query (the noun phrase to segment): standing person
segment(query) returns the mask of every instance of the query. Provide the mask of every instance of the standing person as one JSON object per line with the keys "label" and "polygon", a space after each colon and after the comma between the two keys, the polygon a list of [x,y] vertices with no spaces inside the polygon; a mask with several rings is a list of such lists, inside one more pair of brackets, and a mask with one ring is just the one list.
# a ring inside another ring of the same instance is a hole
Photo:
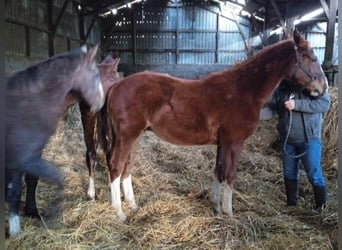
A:
{"label": "standing person", "polygon": [[320,210],[325,206],[327,198],[327,192],[326,183],[321,166],[322,144],[321,135],[323,118],[322,113],[328,111],[330,107],[330,97],[328,93],[316,98],[309,96],[301,87],[289,82],[283,81],[275,91],[271,100],[261,112],[261,119],[264,119],[268,109],[278,114],[278,122],[277,127],[283,147],[282,155],[284,179],[287,202],[287,206],[297,206],[299,187],[299,171],[302,163],[308,179],[312,186],[315,200],[315,209]]}

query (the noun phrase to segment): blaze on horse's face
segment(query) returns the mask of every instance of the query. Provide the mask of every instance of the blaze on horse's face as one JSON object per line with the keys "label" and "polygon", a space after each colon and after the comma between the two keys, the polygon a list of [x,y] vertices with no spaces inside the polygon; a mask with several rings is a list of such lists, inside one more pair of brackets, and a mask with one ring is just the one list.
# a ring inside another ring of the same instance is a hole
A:
{"label": "blaze on horse's face", "polygon": [[105,99],[103,87],[100,78],[99,70],[97,66],[95,61],[95,57],[97,52],[98,46],[95,46],[87,52],[85,47],[81,47],[84,54],[83,62],[77,72],[74,76],[74,86],[75,90],[79,90],[82,95],[83,100],[87,102],[90,107],[91,111],[95,112],[101,109],[104,103]]}
{"label": "blaze on horse's face", "polygon": [[327,91],[328,87],[327,80],[314,52],[309,43],[309,42],[304,39],[296,29],[293,36],[295,44],[296,62],[294,68],[292,72],[292,77],[298,84],[303,85],[310,94],[312,96],[316,97],[322,95]]}

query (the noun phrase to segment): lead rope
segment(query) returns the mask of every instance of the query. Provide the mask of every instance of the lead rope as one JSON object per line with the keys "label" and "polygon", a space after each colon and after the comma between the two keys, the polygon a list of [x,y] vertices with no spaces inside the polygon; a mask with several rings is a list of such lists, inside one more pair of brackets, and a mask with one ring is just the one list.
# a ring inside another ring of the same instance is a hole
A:
{"label": "lead rope", "polygon": [[[283,148],[284,153],[288,156],[294,159],[299,158],[305,155],[307,150],[308,145],[306,143],[306,147],[305,150],[301,153],[297,155],[291,155],[291,154],[287,152],[286,148],[286,144],[287,144],[291,129],[292,125],[292,110],[289,110],[289,121],[288,130],[284,141]],[[306,139],[307,142],[307,135],[305,126],[303,116],[302,114],[301,118],[302,116],[303,127]],[[289,100],[292,100],[295,96],[294,94],[290,94]]]}

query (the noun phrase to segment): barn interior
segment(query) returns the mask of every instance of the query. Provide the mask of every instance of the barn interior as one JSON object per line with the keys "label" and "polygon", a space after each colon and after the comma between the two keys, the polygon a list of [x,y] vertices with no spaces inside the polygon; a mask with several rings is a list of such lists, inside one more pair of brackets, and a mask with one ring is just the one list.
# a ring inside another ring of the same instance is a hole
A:
{"label": "barn interior", "polygon": [[42,220],[22,217],[23,233],[17,237],[6,238],[5,249],[244,249],[338,249],[338,213],[337,209],[338,167],[337,161],[338,47],[338,1],[328,0],[167,0],[5,0],[5,68],[7,72],[19,70],[54,55],[77,48],[84,44],[90,46],[99,45],[98,62],[109,54],[120,58],[119,71],[122,77],[145,70],[151,70],[189,79],[199,79],[211,73],[223,70],[251,57],[264,48],[288,37],[296,27],[311,44],[321,64],[329,83],[332,102],[330,111],[325,114],[322,165],[328,182],[329,194],[328,207],[321,213],[314,212],[311,187],[303,171],[301,175],[300,204],[296,209],[286,208],[280,148],[276,130],[276,118],[266,121],[261,121],[254,135],[247,140],[239,165],[236,189],[233,198],[234,219],[215,215],[208,199],[216,156],[216,146],[186,147],[176,146],[163,141],[148,130],[142,137],[133,174],[133,183],[140,208],[138,212],[129,214],[130,219],[127,224],[120,223],[110,205],[107,168],[105,157],[102,151],[98,150],[98,164],[95,175],[97,196],[95,201],[89,201],[86,194],[88,181],[85,159],[85,149],[80,113],[77,105],[70,108],[59,122],[58,129],[44,152],[44,157],[58,166],[66,176],[66,185],[62,208],[53,207],[55,196],[55,188],[43,182],[39,183],[37,198]]}

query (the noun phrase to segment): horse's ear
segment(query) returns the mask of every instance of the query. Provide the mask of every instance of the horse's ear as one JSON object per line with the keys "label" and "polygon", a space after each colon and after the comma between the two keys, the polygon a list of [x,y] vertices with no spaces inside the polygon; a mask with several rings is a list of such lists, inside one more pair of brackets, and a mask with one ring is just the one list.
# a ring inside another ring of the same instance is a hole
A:
{"label": "horse's ear", "polygon": [[304,38],[296,28],[293,33],[293,37],[296,45],[299,47],[305,40]]}
{"label": "horse's ear", "polygon": [[113,69],[117,70],[118,65],[120,61],[120,58],[115,58],[113,63],[113,67],[112,65]]}
{"label": "horse's ear", "polygon": [[114,62],[113,58],[111,54],[108,54],[103,60],[101,63],[102,64],[106,64],[113,63]]}
{"label": "horse's ear", "polygon": [[92,64],[90,63],[94,62],[97,52],[98,48],[98,44],[97,44],[92,48],[90,49],[86,57],[86,61],[88,64]]}

